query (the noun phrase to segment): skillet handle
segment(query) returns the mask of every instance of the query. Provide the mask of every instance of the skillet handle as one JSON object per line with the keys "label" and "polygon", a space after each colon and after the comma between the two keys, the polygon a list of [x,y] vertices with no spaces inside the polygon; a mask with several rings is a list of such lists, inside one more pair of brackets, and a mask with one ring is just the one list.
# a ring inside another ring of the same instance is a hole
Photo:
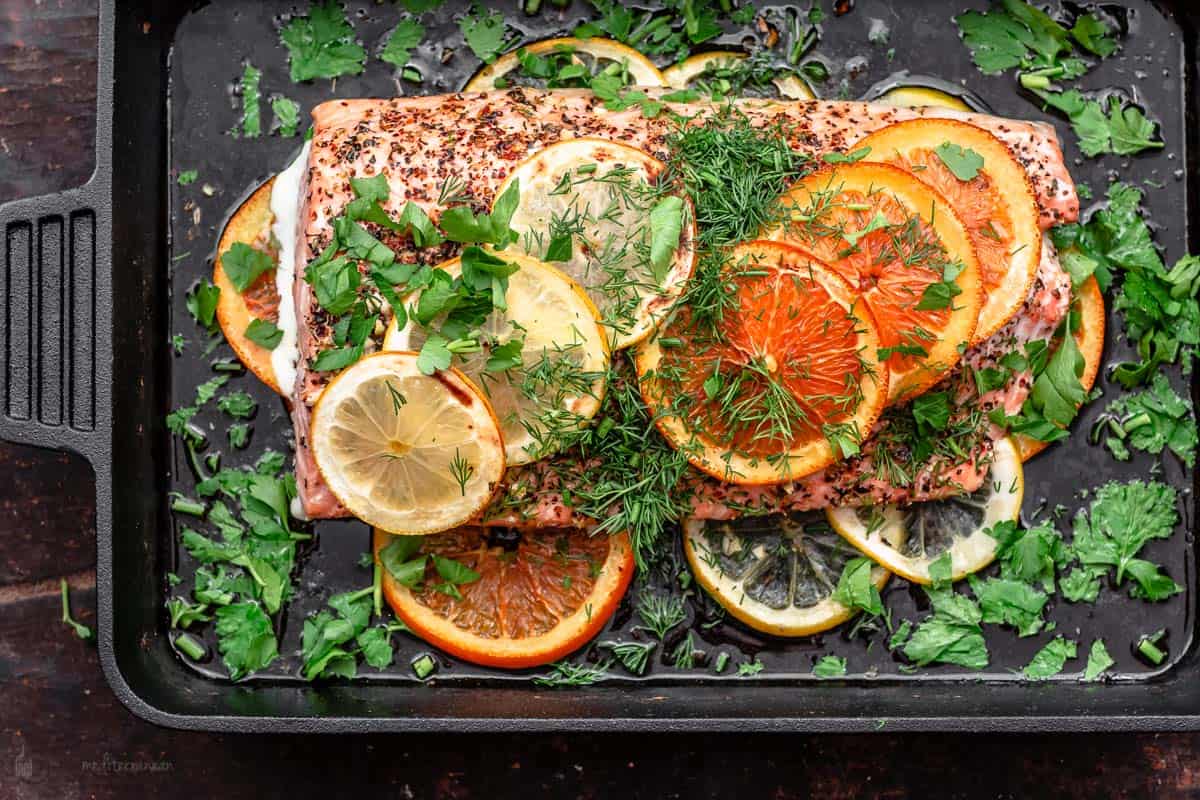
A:
{"label": "skillet handle", "polygon": [[110,371],[101,358],[112,349],[107,345],[109,310],[98,309],[97,258],[106,237],[92,185],[60,193],[21,200],[0,206],[0,342],[0,438],[20,443],[89,454],[95,449],[98,420],[100,373]]}

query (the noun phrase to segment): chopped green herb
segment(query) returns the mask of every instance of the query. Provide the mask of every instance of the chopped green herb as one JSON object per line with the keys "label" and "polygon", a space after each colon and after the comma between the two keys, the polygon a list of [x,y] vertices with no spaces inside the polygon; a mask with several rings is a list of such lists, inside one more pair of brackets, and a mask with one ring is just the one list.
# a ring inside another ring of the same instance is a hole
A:
{"label": "chopped green herb", "polygon": [[868,558],[856,557],[847,561],[830,598],[851,610],[859,610],[876,617],[884,612],[882,601],[878,590],[872,580],[873,562]]}
{"label": "chopped green herb", "polygon": [[551,665],[549,674],[533,676],[532,680],[535,685],[552,688],[567,687],[583,687],[592,685],[606,677],[609,663],[604,661],[594,665],[576,664],[564,661],[559,661]]}
{"label": "chopped green herb", "polygon": [[667,633],[686,619],[686,612],[682,598],[675,595],[664,595],[647,589],[642,592],[635,607],[642,624],[640,627],[653,633],[660,641],[664,641]]}
{"label": "chopped green herb", "polygon": [[411,662],[411,668],[418,679],[424,680],[434,673],[437,668],[437,662],[430,654],[426,653],[419,656]]}
{"label": "chopped green herb", "polygon": [[1093,642],[1089,654],[1083,678],[1084,681],[1097,681],[1103,673],[1116,663],[1107,651],[1103,639],[1096,638]]}
{"label": "chopped green herb", "polygon": [[608,641],[599,643],[598,648],[609,650],[615,659],[634,675],[643,675],[649,663],[649,655],[657,646],[657,642],[622,642]]}
{"label": "chopped green herb", "polygon": [[425,33],[425,27],[419,22],[412,19],[403,19],[395,28],[390,35],[384,49],[379,55],[380,59],[397,67],[403,67],[407,65],[411,56],[411,51],[421,43]]}
{"label": "chopped green herb", "polygon": [[290,76],[293,82],[360,74],[363,70],[367,52],[356,42],[353,28],[346,19],[340,4],[334,0],[312,4],[307,17],[295,17],[281,29],[280,37],[289,54]]}
{"label": "chopped green herb", "polygon": [[74,620],[70,612],[69,595],[69,587],[66,578],[60,579],[60,588],[62,608],[61,621],[70,627],[78,638],[86,641],[91,640],[94,636],[93,632],[90,627]]}
{"label": "chopped green herb", "polygon": [[1136,652],[1152,664],[1156,666],[1161,665],[1166,658],[1167,654],[1159,645],[1166,634],[1164,630],[1160,630],[1151,634],[1144,635],[1139,638],[1136,644]]}
{"label": "chopped green herb", "polygon": [[297,134],[299,121],[299,105],[294,101],[282,95],[277,95],[270,100],[275,123],[280,135],[284,137],[292,137]]}
{"label": "chopped green herb", "polygon": [[208,654],[207,647],[199,640],[190,634],[185,632],[181,632],[175,636],[174,641],[175,646],[189,658],[194,661],[202,661]]}
{"label": "chopped green herb", "polygon": [[221,257],[221,267],[237,291],[244,292],[261,275],[276,268],[275,261],[269,254],[242,242],[235,242]]}
{"label": "chopped green herb", "polygon": [[970,587],[978,599],[982,615],[982,622],[1012,625],[1022,637],[1036,634],[1045,624],[1042,613],[1048,599],[1046,594],[1022,581],[994,578],[981,581],[973,575],[969,577]]}
{"label": "chopped green herb", "polygon": [[225,413],[236,419],[249,419],[257,409],[257,404],[250,395],[242,391],[238,391],[223,395],[218,402],[218,408]]}
{"label": "chopped green herb", "polygon": [[972,599],[948,590],[926,590],[933,607],[933,614],[920,623],[903,646],[902,653],[918,667],[934,663],[949,663],[980,671],[987,666],[989,658],[981,627],[982,612]]}
{"label": "chopped green herb", "polygon": [[1061,673],[1067,660],[1075,658],[1077,653],[1077,642],[1058,636],[1053,639],[1034,655],[1033,659],[1022,670],[1023,675],[1030,680],[1043,680]]}
{"label": "chopped green herb", "polygon": [[245,331],[245,335],[248,340],[269,350],[273,350],[281,343],[284,332],[273,323],[266,320],[255,318],[248,325]]}
{"label": "chopped green herb", "polygon": [[832,655],[824,655],[814,665],[812,672],[816,677],[825,679],[832,678],[841,677],[845,675],[847,670],[847,663],[845,658]]}
{"label": "chopped green herb", "polygon": [[489,64],[512,46],[514,40],[510,37],[504,15],[497,11],[488,11],[482,6],[476,5],[472,12],[462,17],[458,24],[467,44],[475,55],[482,61]]}
{"label": "chopped green herb", "polygon": [[717,656],[714,663],[714,671],[717,675],[723,673],[727,666],[730,657],[728,653],[724,651],[720,651]]}
{"label": "chopped green herb", "polygon": [[194,169],[181,171],[178,175],[177,180],[178,185],[185,186],[192,184],[198,177],[198,171]]}
{"label": "chopped green herb", "polygon": [[230,445],[237,449],[244,449],[248,444],[251,430],[249,424],[245,423],[234,423],[228,429],[227,434]]}
{"label": "chopped green herb", "polygon": [[1081,510],[1075,518],[1072,548],[1081,564],[1087,567],[1100,568],[1115,567],[1114,583],[1119,587],[1127,576],[1134,578],[1131,596],[1153,601],[1162,600],[1183,590],[1171,578],[1161,573],[1157,565],[1136,557],[1149,540],[1170,537],[1178,520],[1177,493],[1173,487],[1155,482],[1131,481],[1127,483],[1111,482],[1097,489],[1087,513]]}
{"label": "chopped green herb", "polygon": [[242,104],[241,135],[251,139],[261,136],[260,101],[260,91],[259,86],[262,72],[247,61],[240,83],[240,91]]}
{"label": "chopped green herb", "polygon": [[984,159],[975,151],[947,141],[935,147],[935,153],[946,167],[961,181],[970,181],[975,179],[984,165]]}
{"label": "chopped green herb", "polygon": [[218,648],[233,681],[264,668],[274,661],[278,654],[277,640],[269,618],[256,602],[242,602],[220,607],[216,610],[216,629],[219,639]]}
{"label": "chopped green herb", "polygon": [[186,295],[186,308],[196,321],[211,332],[216,331],[215,313],[220,293],[220,289],[206,280],[202,280]]}
{"label": "chopped green herb", "polygon": [[764,671],[766,665],[756,657],[754,659],[742,662],[738,664],[737,673],[737,677],[748,677],[757,675]]}
{"label": "chopped green herb", "polygon": [[1159,372],[1154,375],[1151,387],[1141,392],[1116,398],[1105,410],[1106,424],[1115,435],[1106,441],[1106,445],[1119,460],[1127,460],[1129,456],[1126,445],[1158,456],[1167,447],[1189,467],[1194,466],[1195,452],[1198,445],[1197,428],[1190,401],[1176,394],[1165,374]]}
{"label": "chopped green herb", "polygon": [[1034,88],[1034,92],[1047,105],[1064,113],[1071,122],[1073,129],[1079,138],[1080,149],[1086,157],[1094,157],[1106,153],[1129,155],[1148,149],[1161,149],[1165,143],[1155,139],[1156,124],[1146,118],[1143,112],[1135,106],[1124,103],[1120,97],[1113,95],[1107,99],[1107,105],[1087,98],[1079,91],[1073,89],[1063,92],[1051,92]]}

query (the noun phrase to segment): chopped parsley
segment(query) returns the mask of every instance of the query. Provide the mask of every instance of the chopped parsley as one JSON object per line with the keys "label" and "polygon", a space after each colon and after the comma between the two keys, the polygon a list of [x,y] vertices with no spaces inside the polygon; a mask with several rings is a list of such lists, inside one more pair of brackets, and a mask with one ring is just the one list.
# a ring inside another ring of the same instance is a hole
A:
{"label": "chopped parsley", "polygon": [[280,37],[289,54],[290,76],[293,82],[360,74],[363,70],[366,59],[366,50],[356,41],[354,32],[337,0],[310,5],[308,16],[294,18],[280,31]]}
{"label": "chopped parsley", "polygon": [[460,30],[468,46],[476,56],[485,63],[490,64],[500,55],[510,49],[517,39],[510,36],[504,15],[498,11],[487,11],[482,5],[476,5],[471,12],[463,16],[458,22]]}
{"label": "chopped parsley", "polygon": [[241,128],[241,135],[248,138],[256,138],[261,136],[260,99],[260,89],[261,71],[247,61],[240,82],[240,92],[242,105]]}
{"label": "chopped parsley", "polygon": [[286,137],[292,137],[297,134],[299,122],[299,105],[294,101],[282,95],[276,95],[271,100],[272,111],[274,118],[274,124],[281,136]]}
{"label": "chopped parsley", "polygon": [[1089,99],[1076,89],[1059,92],[1033,89],[1034,93],[1048,106],[1062,112],[1068,117],[1079,140],[1080,151],[1086,156],[1093,157],[1106,153],[1129,155],[1148,149],[1160,149],[1165,146],[1161,139],[1156,139],[1156,123],[1146,118],[1143,111],[1114,94],[1109,96],[1105,102]]}
{"label": "chopped parsley", "polygon": [[278,644],[270,619],[258,604],[253,602],[238,602],[216,608],[216,630],[219,640],[218,649],[232,680],[237,680],[270,665],[278,655]]}
{"label": "chopped parsley", "polygon": [[218,408],[223,412],[236,419],[247,419],[251,417],[258,407],[252,397],[244,391],[238,391],[225,394],[218,401]]}
{"label": "chopped parsley", "polygon": [[812,673],[816,677],[824,679],[840,677],[844,676],[847,671],[847,663],[845,658],[832,655],[826,655],[818,659],[813,668]]}
{"label": "chopped parsley", "polygon": [[998,578],[979,579],[974,575],[970,575],[969,582],[972,590],[979,602],[982,622],[1010,625],[1016,628],[1019,636],[1031,636],[1041,630],[1045,623],[1042,613],[1049,597],[1040,590],[1023,581]]}
{"label": "chopped parsley", "polygon": [[217,329],[215,314],[221,290],[206,279],[202,279],[186,296],[186,307],[197,323],[204,327],[211,333]]}
{"label": "chopped parsley", "polygon": [[1127,577],[1134,579],[1130,596],[1152,601],[1162,600],[1181,591],[1182,587],[1162,572],[1156,564],[1136,557],[1150,540],[1170,538],[1178,521],[1177,492],[1173,487],[1157,482],[1132,481],[1127,483],[1110,482],[1096,490],[1087,513],[1081,510],[1075,518],[1072,549],[1082,566],[1104,570],[1114,567],[1113,582],[1119,587]]}
{"label": "chopped parsley", "polygon": [[399,22],[390,35],[383,50],[379,54],[380,59],[397,67],[404,68],[408,63],[411,56],[411,51],[421,43],[425,33],[425,28],[421,23],[413,19],[404,19]]}
{"label": "chopped parsley", "polygon": [[242,242],[235,242],[221,257],[221,267],[238,293],[244,292],[261,275],[276,268],[275,262],[269,254]]}
{"label": "chopped parsley", "polygon": [[880,594],[872,579],[873,561],[864,557],[856,557],[847,561],[832,594],[831,599],[851,610],[860,610],[872,616],[880,616],[884,611]]}
{"label": "chopped parsley", "polygon": [[942,162],[955,176],[959,180],[964,182],[974,180],[978,175],[979,171],[984,165],[984,159],[976,152],[969,148],[964,148],[952,142],[946,141],[936,147],[934,152]]}
{"label": "chopped parsley", "polygon": [[177,184],[181,186],[186,186],[195,182],[198,177],[198,171],[194,169],[180,171],[177,177]]}
{"label": "chopped parsley", "polygon": [[754,659],[745,661],[738,664],[737,671],[737,677],[749,677],[757,675],[764,671],[765,665],[759,658],[755,657]]}
{"label": "chopped parsley", "polygon": [[1118,460],[1129,460],[1129,447],[1159,456],[1167,447],[1189,467],[1194,467],[1196,449],[1198,445],[1197,428],[1190,401],[1175,392],[1165,374],[1160,372],[1155,374],[1150,387],[1140,392],[1119,397],[1109,404],[1097,425],[1110,434],[1103,443]]}
{"label": "chopped parsley", "polygon": [[1023,668],[1022,673],[1025,677],[1031,680],[1043,680],[1061,673],[1067,661],[1076,657],[1077,649],[1077,643],[1060,635],[1054,638],[1035,654],[1031,661]]}
{"label": "chopped parsley", "polygon": [[1072,40],[1093,54],[1104,57],[1111,54],[1117,48],[1105,24],[1093,15],[1082,15],[1069,30],[1041,10],[1020,0],[999,0],[987,14],[969,10],[954,19],[977,67],[986,74],[998,74],[1009,69],[1018,68],[1023,76],[1068,79],[1080,77],[1088,70],[1088,63],[1074,54]]}
{"label": "chopped parsley", "polygon": [[969,598],[947,589],[926,591],[932,605],[933,613],[918,625],[901,648],[901,652],[918,667],[934,663],[948,663],[975,670],[983,670],[990,660],[980,624],[983,616],[979,606]]}
{"label": "chopped parsley", "polygon": [[283,331],[274,324],[266,320],[254,318],[250,321],[244,333],[248,340],[269,350],[274,350],[283,339]]}
{"label": "chopped parsley", "polygon": [[1103,639],[1096,638],[1092,643],[1085,668],[1083,680],[1089,682],[1099,680],[1102,674],[1116,663],[1108,652]]}

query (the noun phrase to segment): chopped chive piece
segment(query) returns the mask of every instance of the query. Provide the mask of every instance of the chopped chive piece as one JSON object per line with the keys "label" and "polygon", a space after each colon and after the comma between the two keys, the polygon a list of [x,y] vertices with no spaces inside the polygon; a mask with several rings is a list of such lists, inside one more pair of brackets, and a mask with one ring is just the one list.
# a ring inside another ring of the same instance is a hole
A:
{"label": "chopped chive piece", "polygon": [[208,653],[207,647],[200,641],[190,634],[182,632],[176,636],[174,641],[177,648],[193,661],[200,661],[207,657]]}
{"label": "chopped chive piece", "polygon": [[244,365],[236,359],[229,358],[227,359],[222,359],[212,362],[211,366],[213,370],[217,372],[240,373],[244,372]]}
{"label": "chopped chive piece", "polygon": [[172,502],[171,507],[173,511],[198,517],[203,516],[206,509],[205,505],[184,496],[178,493],[172,493],[175,499]]}
{"label": "chopped chive piece", "polygon": [[411,662],[411,666],[414,673],[418,679],[423,680],[430,676],[436,669],[436,662],[432,656],[427,653],[419,656]]}
{"label": "chopped chive piece", "polygon": [[78,637],[83,640],[87,641],[93,639],[93,632],[90,627],[74,620],[71,615],[69,601],[69,589],[67,580],[64,578],[60,580],[60,587],[62,603],[62,622],[70,626]]}
{"label": "chopped chive piece", "polygon": [[721,651],[717,656],[714,665],[714,672],[718,674],[723,673],[727,666],[730,657],[727,652]]}
{"label": "chopped chive piece", "polygon": [[1147,660],[1156,666],[1161,665],[1167,656],[1167,652],[1158,646],[1165,634],[1165,631],[1160,630],[1152,634],[1144,635],[1139,638],[1136,647],[1137,652]]}

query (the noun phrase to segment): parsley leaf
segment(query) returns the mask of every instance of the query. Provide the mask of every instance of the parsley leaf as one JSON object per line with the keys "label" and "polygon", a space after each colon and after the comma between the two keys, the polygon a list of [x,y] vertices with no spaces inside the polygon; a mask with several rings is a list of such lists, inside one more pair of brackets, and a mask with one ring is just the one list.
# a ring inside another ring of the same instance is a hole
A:
{"label": "parsley leaf", "polygon": [[1145,117],[1142,111],[1133,105],[1126,105],[1119,96],[1111,95],[1107,101],[1107,107],[1100,102],[1087,98],[1075,88],[1064,92],[1053,92],[1035,89],[1034,93],[1047,105],[1066,114],[1080,140],[1080,149],[1086,157],[1095,157],[1104,153],[1131,155],[1147,149],[1158,149],[1164,147],[1164,142],[1155,139],[1156,125]]}
{"label": "parsley leaf", "polygon": [[202,280],[186,295],[186,307],[189,312],[198,323],[212,332],[216,329],[215,313],[219,299],[220,289],[206,280]]}
{"label": "parsley leaf", "polygon": [[1021,581],[993,578],[982,581],[972,574],[969,578],[971,588],[978,599],[982,615],[982,621],[986,623],[1005,624],[1014,626],[1022,637],[1036,634],[1045,625],[1041,614],[1049,598],[1045,593]]}
{"label": "parsley leaf", "polygon": [[277,95],[271,99],[272,112],[280,134],[284,137],[292,137],[297,134],[299,119],[299,105],[294,101],[282,95]]}
{"label": "parsley leaf", "polygon": [[1112,37],[1112,33],[1106,24],[1091,13],[1086,13],[1079,16],[1070,32],[1073,39],[1086,50],[1102,58],[1110,57],[1117,47],[1117,43]]}
{"label": "parsley leaf", "polygon": [[1064,566],[1070,559],[1070,555],[1063,541],[1062,535],[1049,521],[1028,529],[1021,528],[1017,522],[1003,521],[984,531],[997,540],[996,557],[1001,566],[1001,578],[1041,586],[1046,593],[1054,591],[1056,568]]}
{"label": "parsley leaf", "polygon": [[279,344],[283,337],[283,331],[274,324],[266,320],[255,318],[250,322],[245,330],[244,334],[248,340],[269,350],[274,350]]}
{"label": "parsley leaf", "polygon": [[947,141],[936,147],[934,151],[941,161],[955,176],[959,180],[964,182],[974,180],[978,175],[979,171],[984,165],[984,159],[975,151]]}
{"label": "parsley leaf", "polygon": [[177,177],[177,184],[181,186],[187,186],[194,182],[198,177],[198,171],[194,169],[180,171]]}
{"label": "parsley leaf", "polygon": [[448,346],[449,342],[445,337],[437,333],[433,333],[425,341],[418,355],[417,365],[422,374],[431,375],[438,371],[448,369],[452,359],[452,354]]}
{"label": "parsley leaf", "polygon": [[241,602],[221,607],[216,610],[216,629],[219,639],[218,647],[231,678],[236,680],[268,666],[278,655],[277,642],[270,620],[257,603]]}
{"label": "parsley leaf", "polygon": [[347,21],[340,5],[336,0],[328,0],[323,3],[315,3],[310,7],[308,17],[295,17],[281,30],[280,37],[289,54],[290,75],[292,82],[359,74],[363,71],[367,53],[355,40],[354,30]]}
{"label": "parsley leaf", "polygon": [[513,41],[509,36],[504,15],[497,11],[485,12],[484,7],[476,5],[472,12],[461,18],[458,24],[466,42],[474,54],[485,63],[490,64],[501,54],[510,48]]}
{"label": "parsley leaf", "polygon": [[1073,335],[1063,335],[1057,349],[1048,361],[1044,370],[1036,377],[1029,396],[1032,408],[1039,412],[1047,421],[1064,428],[1072,422],[1087,396],[1081,382],[1084,366],[1084,360]]}
{"label": "parsley leaf", "polygon": [[240,84],[240,90],[242,102],[241,135],[250,138],[256,138],[261,136],[261,123],[259,105],[261,71],[248,62],[246,62]]}
{"label": "parsley leaf", "polygon": [[246,392],[239,391],[229,393],[221,397],[218,402],[218,408],[235,419],[248,419],[253,415],[257,408],[255,401]]}
{"label": "parsley leaf", "polygon": [[410,60],[411,50],[417,47],[423,39],[425,32],[425,28],[420,22],[410,19],[400,21],[389,37],[384,49],[379,55],[380,59],[397,67],[404,67]]}
{"label": "parsley leaf", "polygon": [[1116,663],[1108,652],[1103,640],[1098,638],[1093,641],[1084,673],[1083,680],[1088,682],[1098,680],[1101,674]]}
{"label": "parsley leaf", "polygon": [[240,293],[245,291],[261,274],[275,269],[275,263],[269,254],[241,242],[235,242],[221,257],[221,267],[235,288]]}
{"label": "parsley leaf", "polygon": [[845,675],[847,670],[846,658],[832,655],[825,655],[820,658],[813,667],[812,674],[819,678],[825,679],[832,678],[841,677]]}
{"label": "parsley leaf", "polygon": [[1165,374],[1160,372],[1155,374],[1150,388],[1138,393],[1122,396],[1113,401],[1105,410],[1105,415],[1113,418],[1111,427],[1119,431],[1119,435],[1108,439],[1105,444],[1119,460],[1127,460],[1129,455],[1124,445],[1157,455],[1168,447],[1189,467],[1194,466],[1196,449],[1198,445],[1197,429],[1190,401],[1176,394]]}
{"label": "parsley leaf", "polygon": [[443,213],[440,222],[442,229],[449,240],[462,243],[484,243],[493,244],[501,248],[516,240],[518,236],[510,229],[510,222],[519,202],[519,180],[514,180],[497,200],[491,213],[482,213],[476,216],[467,205],[451,207]]}
{"label": "parsley leaf", "polygon": [[1075,658],[1077,653],[1077,643],[1062,636],[1057,636],[1036,653],[1030,662],[1022,670],[1023,675],[1030,680],[1043,680],[1058,674],[1062,671],[1067,660]]}
{"label": "parsley leaf", "polygon": [[847,561],[832,595],[831,599],[851,610],[861,610],[870,615],[877,616],[883,613],[882,601],[878,590],[872,580],[872,571],[874,564],[869,558],[857,557]]}
{"label": "parsley leaf", "polygon": [[1087,512],[1081,511],[1075,516],[1072,549],[1082,565],[1097,568],[1116,567],[1114,582],[1119,586],[1128,574],[1136,582],[1130,595],[1152,601],[1165,599],[1183,589],[1171,579],[1161,573],[1156,565],[1136,557],[1146,543],[1152,539],[1170,537],[1178,520],[1176,505],[1177,493],[1173,487],[1157,482],[1132,481],[1127,483],[1110,482],[1098,489]]}
{"label": "parsley leaf", "polygon": [[248,444],[250,432],[250,426],[245,423],[235,423],[228,428],[227,435],[231,446],[237,449],[243,449]]}
{"label": "parsley leaf", "polygon": [[981,627],[982,612],[972,599],[948,590],[926,590],[933,607],[933,614],[920,623],[903,646],[902,653],[917,666],[924,666],[934,662],[955,664],[969,669],[980,670],[987,666],[989,658]]}

